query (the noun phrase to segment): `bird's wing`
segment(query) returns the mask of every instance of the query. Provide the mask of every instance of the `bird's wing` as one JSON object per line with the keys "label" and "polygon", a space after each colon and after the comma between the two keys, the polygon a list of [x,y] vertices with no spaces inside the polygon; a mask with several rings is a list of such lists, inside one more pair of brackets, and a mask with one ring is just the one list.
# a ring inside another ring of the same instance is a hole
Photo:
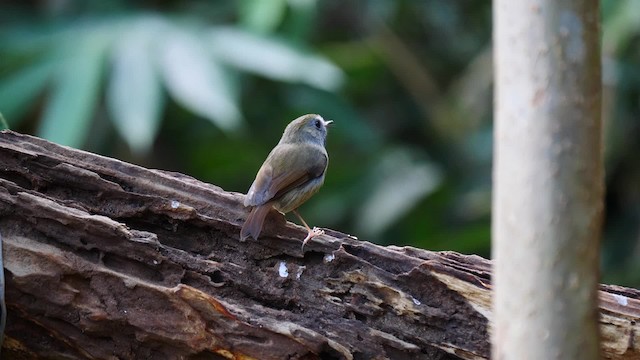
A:
{"label": "bird's wing", "polygon": [[273,150],[259,171],[245,199],[245,206],[253,206],[260,205],[272,200],[276,200],[292,189],[301,185],[315,178],[322,176],[327,166],[328,159],[325,151],[322,147],[313,146],[282,144]]}
{"label": "bird's wing", "polygon": [[265,203],[269,200],[267,196],[267,190],[270,186],[272,178],[272,167],[265,162],[261,167],[258,172],[255,179],[246,195],[244,202],[244,206],[254,206],[261,205]]}

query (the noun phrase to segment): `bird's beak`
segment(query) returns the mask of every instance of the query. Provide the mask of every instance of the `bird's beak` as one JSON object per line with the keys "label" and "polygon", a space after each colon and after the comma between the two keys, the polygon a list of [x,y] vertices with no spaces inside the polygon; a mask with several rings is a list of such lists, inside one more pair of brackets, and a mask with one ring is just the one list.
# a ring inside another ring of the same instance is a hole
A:
{"label": "bird's beak", "polygon": [[333,123],[333,120],[326,120],[328,121],[324,121],[324,125],[327,126]]}

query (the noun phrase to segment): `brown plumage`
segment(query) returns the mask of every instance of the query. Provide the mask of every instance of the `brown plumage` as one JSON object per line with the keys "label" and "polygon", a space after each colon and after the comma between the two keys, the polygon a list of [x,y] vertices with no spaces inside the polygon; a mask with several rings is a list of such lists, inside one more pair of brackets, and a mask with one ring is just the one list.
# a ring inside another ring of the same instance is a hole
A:
{"label": "brown plumage", "polygon": [[249,237],[258,238],[262,229],[264,220],[270,209],[274,208],[283,213],[293,211],[300,219],[308,230],[309,234],[303,244],[313,236],[318,235],[320,231],[309,228],[302,218],[295,210],[317,192],[323,183],[328,163],[328,157],[325,147],[327,127],[332,121],[325,121],[321,116],[314,114],[309,114],[300,117],[291,122],[286,128],[279,142],[270,153],[258,172],[245,198],[244,205],[253,207],[241,230],[241,241]]}

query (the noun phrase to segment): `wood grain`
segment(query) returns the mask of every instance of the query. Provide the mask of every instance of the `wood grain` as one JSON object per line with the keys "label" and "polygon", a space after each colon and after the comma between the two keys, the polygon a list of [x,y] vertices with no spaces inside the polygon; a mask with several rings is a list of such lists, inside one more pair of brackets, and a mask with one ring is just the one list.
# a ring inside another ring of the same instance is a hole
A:
{"label": "wood grain", "polygon": [[[37,138],[6,131],[0,133],[0,231],[3,237],[8,313],[7,336],[1,352],[8,358],[137,359],[488,359],[491,310],[491,262],[480,257],[449,252],[433,252],[409,247],[379,246],[327,229],[326,234],[310,240],[302,254],[300,245],[307,232],[275,212],[269,214],[260,241],[239,242],[239,229],[247,215],[242,194],[231,193],[181,174],[149,169],[51,143]],[[605,284],[601,288],[601,323],[604,355],[612,359],[640,358],[640,291]]]}

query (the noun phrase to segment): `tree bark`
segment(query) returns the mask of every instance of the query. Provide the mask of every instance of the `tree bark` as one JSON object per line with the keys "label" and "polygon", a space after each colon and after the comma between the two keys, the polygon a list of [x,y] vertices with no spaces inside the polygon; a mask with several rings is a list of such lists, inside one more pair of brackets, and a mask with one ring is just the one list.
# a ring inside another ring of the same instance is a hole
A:
{"label": "tree bark", "polygon": [[[488,325],[491,319],[491,262],[480,257],[394,246],[382,247],[330,230],[308,243],[303,254],[300,245],[307,231],[286,221],[279,213],[269,214],[261,240],[239,242],[239,229],[247,214],[241,196],[180,174],[151,170],[93,154],[56,145],[37,138],[7,131],[0,133],[0,233],[3,239],[9,315],[3,354],[5,358],[130,359],[488,359],[490,351]],[[640,357],[640,290],[604,285],[600,291],[603,352],[610,359],[630,359]]]}
{"label": "tree bark", "polygon": [[495,29],[496,118],[494,163],[493,256],[496,262],[494,311],[496,316],[493,351],[496,359],[599,359],[597,299],[600,237],[603,207],[603,176],[601,118],[601,82],[599,28],[599,2],[590,0],[535,0],[525,1],[497,0],[494,6]]}

